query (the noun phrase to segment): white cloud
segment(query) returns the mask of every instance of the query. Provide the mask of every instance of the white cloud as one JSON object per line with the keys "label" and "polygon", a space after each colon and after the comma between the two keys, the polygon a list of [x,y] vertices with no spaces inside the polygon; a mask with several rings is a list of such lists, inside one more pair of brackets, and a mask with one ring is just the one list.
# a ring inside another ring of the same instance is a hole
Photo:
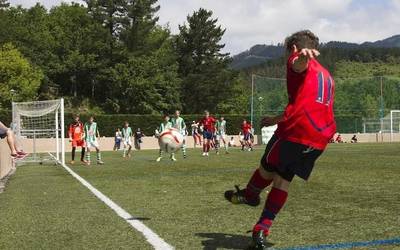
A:
{"label": "white cloud", "polygon": [[[227,44],[225,50],[234,54],[247,49],[256,44],[265,43],[275,43],[282,42],[287,35],[300,29],[311,29],[324,41],[336,40],[354,42],[372,41],[382,39],[400,33],[400,14],[400,0],[278,0],[158,0],[161,7],[159,14],[160,18],[160,24],[168,24],[174,33],[178,32],[178,25],[184,23],[186,16],[201,7],[212,10],[222,26],[227,29],[223,42]],[[26,6],[32,6],[36,0],[11,0],[11,4],[22,4]],[[61,3],[60,0],[42,0],[41,2],[47,7]]]}

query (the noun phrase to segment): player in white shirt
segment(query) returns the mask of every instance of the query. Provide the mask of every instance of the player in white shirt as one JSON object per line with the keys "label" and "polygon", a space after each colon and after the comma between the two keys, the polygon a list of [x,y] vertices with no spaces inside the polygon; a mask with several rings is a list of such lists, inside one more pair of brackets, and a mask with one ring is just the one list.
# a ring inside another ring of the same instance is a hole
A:
{"label": "player in white shirt", "polygon": [[218,155],[219,153],[219,149],[222,143],[223,143],[226,155],[227,153],[228,155],[228,145],[226,137],[226,121],[223,116],[222,118],[221,116],[220,120],[217,121],[216,126],[216,150]]}
{"label": "player in white shirt", "polygon": [[129,124],[126,120],[122,129],[122,139],[124,147],[123,152],[123,157],[126,158],[126,157],[130,158],[131,156],[132,143],[132,139],[133,133],[131,127],[129,127]]}
{"label": "player in white shirt", "polygon": [[182,148],[181,148],[183,155],[184,159],[185,158],[187,157],[186,152],[186,133],[187,135],[186,125],[184,120],[181,116],[180,118],[180,111],[178,110],[176,110],[174,115],[175,116],[171,118],[172,127],[177,129],[182,135],[184,139],[183,142]]}

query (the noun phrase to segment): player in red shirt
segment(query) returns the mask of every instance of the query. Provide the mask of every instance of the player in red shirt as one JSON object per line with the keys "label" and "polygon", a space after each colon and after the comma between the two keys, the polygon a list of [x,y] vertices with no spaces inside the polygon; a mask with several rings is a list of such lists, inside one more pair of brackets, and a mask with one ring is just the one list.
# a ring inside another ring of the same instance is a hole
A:
{"label": "player in red shirt", "polygon": [[68,132],[69,136],[69,141],[71,142],[72,146],[72,151],[71,155],[72,157],[71,164],[74,164],[76,147],[80,147],[82,148],[81,155],[81,161],[82,163],[86,163],[85,159],[84,161],[85,151],[85,141],[83,140],[84,136],[84,131],[83,124],[80,120],[79,114],[74,117],[74,122],[70,124]]}
{"label": "player in red shirt", "polygon": [[252,127],[250,123],[247,122],[247,120],[243,120],[241,127],[243,138],[242,150],[244,150],[245,146],[248,146],[250,150],[253,150],[252,145],[251,136],[252,130],[251,132]]}
{"label": "player in red shirt", "polygon": [[211,143],[213,139],[215,131],[215,125],[217,120],[214,117],[210,116],[209,110],[204,112],[205,115],[199,123],[199,124],[203,126],[203,156],[208,156],[210,151]]}
{"label": "player in red shirt", "polygon": [[262,121],[262,126],[270,126],[277,123],[278,127],[268,144],[265,153],[261,159],[260,168],[255,171],[245,189],[230,190],[225,192],[225,198],[235,204],[247,204],[251,206],[257,206],[260,202],[260,193],[268,186],[272,184],[272,188],[268,195],[263,211],[260,218],[253,228],[253,249],[263,249],[266,245],[265,239],[269,234],[270,228],[276,216],[284,205],[287,199],[289,186],[295,175],[305,180],[309,178],[316,160],[322,153],[330,139],[336,131],[336,125],[333,112],[334,92],[334,82],[329,72],[315,59],[320,53],[317,51],[319,40],[312,32],[306,30],[295,33],[286,39],[285,44],[289,56],[287,63],[287,79],[288,103],[283,115],[275,117],[265,117]]}

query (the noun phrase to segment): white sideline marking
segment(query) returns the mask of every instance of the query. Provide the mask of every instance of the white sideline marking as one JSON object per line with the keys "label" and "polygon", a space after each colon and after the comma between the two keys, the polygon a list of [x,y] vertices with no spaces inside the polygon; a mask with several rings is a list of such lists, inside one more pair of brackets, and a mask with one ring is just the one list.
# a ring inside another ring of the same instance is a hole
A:
{"label": "white sideline marking", "polygon": [[89,189],[95,196],[103,202],[110,208],[120,217],[130,224],[133,228],[142,233],[148,242],[157,250],[173,250],[174,248],[166,242],[153,231],[140,221],[136,219],[130,214],[106,196],[84,179],[73,171],[73,170],[64,164],[60,165],[66,170],[83,185]]}

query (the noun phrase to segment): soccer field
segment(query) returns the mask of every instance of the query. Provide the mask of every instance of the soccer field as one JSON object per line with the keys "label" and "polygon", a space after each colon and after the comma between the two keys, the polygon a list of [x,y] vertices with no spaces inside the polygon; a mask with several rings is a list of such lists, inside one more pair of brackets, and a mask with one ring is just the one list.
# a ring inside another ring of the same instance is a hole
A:
{"label": "soccer field", "polygon": [[[189,150],[187,159],[182,159],[181,154],[177,153],[177,163],[166,159],[159,163],[155,162],[158,152],[154,150],[135,152],[132,159],[126,160],[121,157],[122,152],[107,152],[103,154],[106,165],[89,167],[74,165],[72,169],[120,206],[140,220],[168,243],[178,249],[246,249],[251,237],[246,231],[251,229],[261,212],[263,207],[235,206],[224,200],[223,193],[237,183],[244,187],[263,153],[263,148],[258,148],[253,152],[242,152],[234,148],[228,156],[211,154],[209,158],[202,157],[199,150]],[[400,249],[400,144],[338,144],[330,146],[317,163],[309,183],[295,178],[290,189],[288,202],[275,221],[269,240],[275,249]],[[93,195],[60,166],[21,166],[11,180],[6,192],[0,195],[0,249],[153,249],[144,237]],[[372,245],[368,243],[352,248],[352,243],[395,239],[385,245]],[[322,244],[330,244],[331,248],[325,247],[315,247]]]}

